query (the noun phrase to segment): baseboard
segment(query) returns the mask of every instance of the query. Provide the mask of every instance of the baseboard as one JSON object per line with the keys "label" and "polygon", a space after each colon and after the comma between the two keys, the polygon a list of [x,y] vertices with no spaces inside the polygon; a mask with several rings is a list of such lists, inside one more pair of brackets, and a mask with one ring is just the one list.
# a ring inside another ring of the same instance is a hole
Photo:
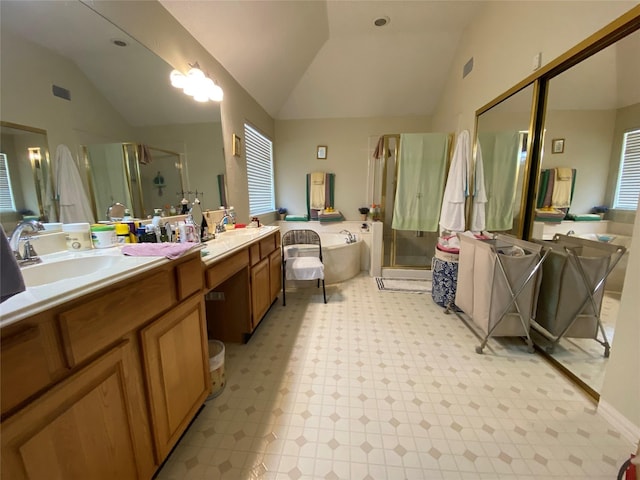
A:
{"label": "baseboard", "polygon": [[636,425],[628,419],[617,410],[608,402],[600,399],[598,406],[597,411],[603,418],[620,432],[622,436],[630,441],[635,448],[640,441],[640,426]]}

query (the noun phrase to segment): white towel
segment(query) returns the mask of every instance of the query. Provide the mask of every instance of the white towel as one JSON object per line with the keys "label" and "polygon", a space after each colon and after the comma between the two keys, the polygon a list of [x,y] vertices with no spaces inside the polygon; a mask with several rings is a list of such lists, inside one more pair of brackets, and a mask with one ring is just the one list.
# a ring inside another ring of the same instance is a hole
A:
{"label": "white towel", "polygon": [[465,230],[465,200],[468,194],[469,145],[469,131],[463,130],[458,136],[445,188],[440,216],[440,225],[441,231],[447,230],[453,232],[461,232]]}
{"label": "white towel", "polygon": [[471,231],[476,232],[482,232],[485,228],[485,205],[487,202],[487,198],[484,179],[484,170],[481,147],[478,141],[477,146],[476,160],[475,167],[475,184],[473,197]]}
{"label": "white towel", "polygon": [[312,172],[310,180],[310,208],[315,209],[325,209],[325,176],[326,176],[324,172]]}

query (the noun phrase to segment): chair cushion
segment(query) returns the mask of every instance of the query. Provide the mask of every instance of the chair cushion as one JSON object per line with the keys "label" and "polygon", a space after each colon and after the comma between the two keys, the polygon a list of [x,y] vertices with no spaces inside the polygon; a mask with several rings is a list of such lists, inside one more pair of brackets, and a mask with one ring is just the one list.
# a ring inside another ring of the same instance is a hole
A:
{"label": "chair cushion", "polygon": [[294,257],[288,259],[286,263],[286,280],[303,280],[324,279],[324,266],[318,257]]}

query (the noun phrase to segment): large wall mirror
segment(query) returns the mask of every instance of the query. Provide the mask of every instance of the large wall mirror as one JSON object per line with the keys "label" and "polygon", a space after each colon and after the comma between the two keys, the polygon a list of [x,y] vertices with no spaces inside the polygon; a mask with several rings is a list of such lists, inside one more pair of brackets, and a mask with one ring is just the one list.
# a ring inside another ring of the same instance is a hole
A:
{"label": "large wall mirror", "polygon": [[[2,83],[1,100],[3,120],[47,132],[53,164],[57,145],[64,144],[69,147],[78,165],[97,220],[105,220],[105,203],[113,201],[128,203],[136,216],[144,217],[152,213],[154,208],[178,205],[184,196],[193,202],[196,190],[203,208],[217,208],[221,202],[217,177],[225,173],[219,103],[198,103],[170,85],[168,77],[172,67],[124,32],[79,1],[59,2],[35,1],[4,1],[0,3],[2,46],[1,67]],[[149,148],[153,162],[142,164],[139,177],[128,177],[123,164],[123,146],[129,144],[144,145]],[[112,149],[116,154],[88,160],[84,152],[96,152],[106,144],[121,146]],[[68,98],[53,95],[53,85],[67,90]],[[160,177],[165,178],[165,188],[159,188],[155,182]],[[96,162],[100,163],[101,172],[94,171]],[[189,65],[175,66],[186,72]]]}
{"label": "large wall mirror", "polygon": [[[557,182],[561,171],[572,172],[574,187],[567,193],[570,205],[569,213],[574,214],[577,221],[549,222],[536,221],[533,230],[533,238],[550,240],[555,233],[569,234],[592,240],[630,247],[636,206],[626,208],[615,203],[616,191],[619,186],[621,159],[625,150],[625,134],[640,131],[640,30],[631,34],[549,80],[541,157],[541,172],[551,172]],[[602,345],[592,338],[578,338],[568,335],[560,340],[549,354],[594,392],[601,392],[607,362]],[[627,252],[608,277],[602,299],[601,319],[609,344],[613,340],[620,296],[623,289],[629,251]],[[594,220],[592,211],[606,211],[604,221]],[[537,200],[538,206],[543,195],[539,190]],[[602,333],[598,331],[598,339],[603,340]],[[556,329],[557,325],[550,324],[549,328]],[[541,340],[541,346],[546,347],[547,343]]]}
{"label": "large wall mirror", "polygon": [[[475,150],[476,166],[476,176],[482,170],[486,199],[484,206],[484,230],[507,233],[520,237],[522,233],[528,169],[528,146],[534,86],[530,84],[500,102],[481,112],[477,117]],[[478,211],[474,209],[471,215],[476,215]],[[477,224],[472,220],[472,224]]]}

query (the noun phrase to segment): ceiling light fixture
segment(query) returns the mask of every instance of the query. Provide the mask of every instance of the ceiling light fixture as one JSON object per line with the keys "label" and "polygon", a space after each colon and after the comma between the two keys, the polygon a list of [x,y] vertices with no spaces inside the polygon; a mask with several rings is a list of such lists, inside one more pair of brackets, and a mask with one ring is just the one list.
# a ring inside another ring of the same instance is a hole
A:
{"label": "ceiling light fixture", "polygon": [[382,17],[376,18],[373,22],[376,27],[382,27],[386,25],[390,22],[390,18],[388,16],[384,16]]}
{"label": "ceiling light fixture", "polygon": [[170,79],[172,86],[182,89],[185,94],[193,97],[195,101],[202,102],[212,101],[219,102],[223,100],[223,90],[209,78],[205,74],[200,68],[197,62],[194,64],[189,64],[190,68],[189,72],[185,75],[179,71],[175,69],[170,73]]}

